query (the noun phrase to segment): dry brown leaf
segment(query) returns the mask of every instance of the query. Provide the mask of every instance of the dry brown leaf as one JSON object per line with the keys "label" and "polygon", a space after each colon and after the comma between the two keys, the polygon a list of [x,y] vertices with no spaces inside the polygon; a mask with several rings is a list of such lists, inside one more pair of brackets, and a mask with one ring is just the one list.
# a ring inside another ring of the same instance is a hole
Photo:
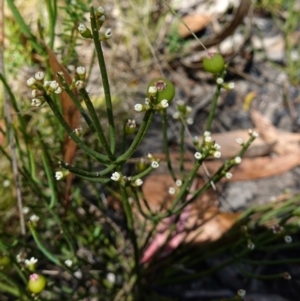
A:
{"label": "dry brown leaf", "polygon": [[[239,216],[239,213],[231,214],[223,213],[219,212],[217,205],[217,198],[214,192],[211,190],[206,192],[193,202],[184,208],[177,221],[175,216],[171,216],[164,219],[157,225],[156,233],[147,247],[144,251],[141,261],[143,263],[150,262],[158,251],[160,256],[164,256],[176,249],[179,245],[187,243],[195,243],[200,244],[211,242],[218,239],[233,226]],[[168,193],[169,187],[175,187],[174,182],[169,174],[159,174],[147,177],[143,186],[143,190],[145,197],[148,201],[149,207],[155,211],[161,212],[168,208],[174,197]],[[200,179],[195,179],[190,189],[191,192],[204,186],[204,181]],[[170,233],[170,229],[176,219],[176,225],[174,231]],[[143,217],[136,211],[136,216],[143,220]],[[188,194],[187,201],[191,198],[193,194]],[[168,243],[165,242],[169,236]]]}
{"label": "dry brown leaf", "polygon": [[[241,138],[245,142],[249,139],[249,135],[248,130],[237,130],[215,134],[212,134],[212,140],[219,144],[221,147],[222,158],[231,158],[235,156],[241,149],[241,147],[236,141],[237,138]],[[263,156],[271,153],[273,148],[274,144],[273,142],[265,142],[262,138],[258,137],[249,147],[245,154],[246,157],[252,157]],[[200,144],[202,141],[202,139],[199,139]]]}
{"label": "dry brown leaf", "polygon": [[265,142],[270,144],[274,143],[274,151],[278,154],[283,155],[291,153],[298,153],[299,151],[300,133],[294,133],[284,132],[279,130],[264,116],[258,111],[252,109],[251,113],[251,117],[256,129],[262,138]]}
{"label": "dry brown leaf", "polygon": [[[59,96],[61,101],[63,112],[64,118],[68,124],[73,130],[79,127],[80,115],[79,111],[70,97],[64,90]],[[56,56],[52,50],[47,46],[47,51],[49,59],[50,66],[55,75],[58,72],[63,72],[65,80],[70,86],[72,79],[66,68],[59,62]],[[64,161],[71,165],[74,160],[77,147],[76,143],[66,134],[63,147],[64,157]],[[66,179],[65,200],[68,203],[72,180],[73,177],[72,174],[69,174]]]}
{"label": "dry brown leaf", "polygon": [[[184,17],[183,16],[182,21],[186,24],[180,23],[178,26],[178,34],[181,38],[185,38],[191,34],[190,30],[195,33],[202,30],[203,29],[210,23],[212,19],[212,15],[188,15]],[[188,28],[184,25],[187,24]]]}
{"label": "dry brown leaf", "polygon": [[198,244],[203,244],[217,240],[229,230],[236,222],[240,215],[240,213],[227,213],[221,212],[216,208],[211,208],[204,212],[202,217],[196,213],[190,217],[188,222],[186,234],[185,243],[188,243],[192,242]]}

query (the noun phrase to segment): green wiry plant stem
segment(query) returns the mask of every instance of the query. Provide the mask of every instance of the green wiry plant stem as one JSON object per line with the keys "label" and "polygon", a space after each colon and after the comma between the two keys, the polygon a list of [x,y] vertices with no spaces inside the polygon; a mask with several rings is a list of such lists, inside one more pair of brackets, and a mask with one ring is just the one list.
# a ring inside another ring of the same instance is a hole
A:
{"label": "green wiry plant stem", "polygon": [[111,151],[113,155],[115,154],[116,144],[116,135],[114,121],[112,105],[111,95],[109,82],[107,74],[106,66],[99,35],[95,13],[94,9],[95,8],[91,7],[90,12],[91,23],[93,39],[97,55],[97,57],[100,69],[101,75],[104,91],[106,103],[107,116],[109,125],[109,132]]}
{"label": "green wiry plant stem", "polygon": [[163,134],[163,141],[164,151],[166,158],[167,166],[170,173],[175,183],[176,179],[176,176],[172,166],[169,149],[167,133],[168,128],[167,115],[166,110],[163,110],[162,114],[163,118],[163,128],[162,126]]}
{"label": "green wiry plant stem", "polygon": [[[207,121],[205,130],[210,132],[211,128],[215,113],[217,107],[217,103],[219,98],[222,87],[222,85],[218,84],[217,85],[216,90],[213,97],[209,114]],[[223,79],[225,75],[225,71],[224,71],[221,77]]]}
{"label": "green wiry plant stem", "polygon": [[104,149],[111,161],[112,160],[113,162],[114,158],[114,157],[112,153],[106,140],[106,138],[104,134],[103,129],[100,122],[96,112],[92,103],[86,90],[84,88],[79,90],[80,94],[85,102],[92,120],[96,130],[96,134]]}
{"label": "green wiry plant stem", "polygon": [[84,143],[74,132],[67,123],[61,113],[58,107],[50,96],[45,94],[44,97],[46,101],[56,117],[58,121],[62,126],[72,140],[74,140],[77,145],[90,156],[93,157],[100,162],[104,164],[106,164],[110,162],[108,158],[105,156],[97,152],[90,148],[86,145]]}
{"label": "green wiry plant stem", "polygon": [[136,235],[134,226],[132,208],[129,202],[127,193],[125,187],[124,187],[120,184],[119,186],[121,194],[122,201],[126,217],[127,225],[130,237],[131,242],[133,246],[134,252],[134,264],[135,272],[137,279],[137,283],[138,289],[140,292],[141,285],[140,281],[141,281],[140,269],[139,264],[140,257],[139,253],[138,242]]}
{"label": "green wiry plant stem", "polygon": [[124,154],[117,158],[116,163],[117,164],[125,162],[130,158],[141,142],[146,134],[152,121],[155,111],[154,109],[150,109],[145,112],[145,113],[144,117],[137,134],[136,135],[134,140],[128,149]]}

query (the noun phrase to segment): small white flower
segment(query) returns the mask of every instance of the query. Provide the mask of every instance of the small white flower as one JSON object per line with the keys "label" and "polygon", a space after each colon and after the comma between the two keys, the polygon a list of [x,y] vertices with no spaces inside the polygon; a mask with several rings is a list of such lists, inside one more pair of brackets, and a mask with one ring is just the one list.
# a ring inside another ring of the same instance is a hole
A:
{"label": "small white flower", "polygon": [[59,87],[53,92],[56,94],[61,94],[62,93],[62,89],[63,88]]}
{"label": "small white flower", "polygon": [[255,131],[254,131],[251,129],[249,129],[248,132],[249,135],[256,138],[260,135]]}
{"label": "small white flower", "polygon": [[23,207],[22,211],[24,215],[25,214],[28,214],[29,212],[29,208],[27,207]]}
{"label": "small white flower", "polygon": [[150,153],[148,153],[147,156],[150,160],[151,159],[153,158],[153,155]]}
{"label": "small white flower", "polygon": [[4,180],[2,184],[4,186],[2,187],[6,187],[5,188],[10,186],[10,180],[6,179],[7,180]]}
{"label": "small white flower", "polygon": [[179,120],[180,116],[180,113],[177,111],[172,114],[172,118],[175,120]]}
{"label": "small white flower", "polygon": [[205,137],[210,136],[211,135],[210,131],[205,131],[203,135]]}
{"label": "small white flower", "polygon": [[56,180],[61,180],[64,176],[63,172],[61,171],[57,171],[56,170],[55,175]]}
{"label": "small white flower", "polygon": [[19,253],[16,255],[16,260],[19,264],[20,263],[24,261],[23,254]]}
{"label": "small white flower", "polygon": [[214,157],[216,158],[220,158],[221,156],[221,152],[219,151],[215,151],[213,154]]}
{"label": "small white flower", "polygon": [[214,147],[216,150],[220,150],[221,148],[222,147],[218,144],[216,143],[215,142]]}
{"label": "small white flower", "polygon": [[44,79],[45,75],[45,73],[41,71],[38,72],[34,74],[36,75],[34,76],[36,80],[41,81]]}
{"label": "small white flower", "polygon": [[171,195],[174,195],[176,191],[174,187],[169,187],[168,193]]}
{"label": "small white flower", "polygon": [[82,89],[86,86],[85,85],[84,81],[80,80],[79,80],[75,82],[75,85],[78,90]]}
{"label": "small white flower", "polygon": [[159,163],[157,161],[153,161],[151,164],[151,167],[155,169],[159,167]]}
{"label": "small white flower", "polygon": [[114,284],[116,280],[116,275],[114,273],[108,272],[110,273],[107,273],[106,277],[109,282],[113,284]]}
{"label": "small white flower", "polygon": [[287,235],[284,237],[285,242],[287,243],[291,243],[292,241],[292,237]]}
{"label": "small white flower", "polygon": [[251,240],[248,240],[248,241],[247,245],[248,249],[252,250],[256,247],[255,246]]}
{"label": "small white flower", "polygon": [[233,89],[235,88],[235,83],[231,82],[228,84],[228,89],[232,90]]}
{"label": "small white flower", "polygon": [[157,88],[154,86],[150,86],[148,89],[148,93],[150,94],[154,94],[154,96],[157,92]]}
{"label": "small white flower", "polygon": [[237,291],[237,295],[242,298],[245,297],[246,293],[246,291],[242,289],[241,289]]}
{"label": "small white flower", "polygon": [[42,101],[41,100],[37,98],[33,98],[31,101],[31,106],[38,107],[42,105]]}
{"label": "small white flower", "polygon": [[30,219],[31,222],[38,222],[40,218],[36,215],[34,214],[32,215],[31,215],[29,219]]}
{"label": "small white flower", "polygon": [[169,106],[168,101],[169,100],[164,99],[160,102],[160,106],[163,108],[167,108]]}
{"label": "small white flower", "polygon": [[187,118],[186,122],[187,122],[188,125],[192,125],[194,122],[193,118]]}
{"label": "small white flower", "polygon": [[103,15],[105,13],[105,9],[101,6],[100,5],[97,9],[97,13],[100,13],[98,14]]}
{"label": "small white flower", "polygon": [[142,112],[143,108],[144,107],[140,104],[137,104],[134,106],[134,110],[138,112]]}
{"label": "small white flower", "polygon": [[50,86],[51,82],[52,81],[44,81],[43,85],[46,89],[47,88]]}
{"label": "small white flower", "polygon": [[32,87],[35,85],[36,81],[36,79],[32,77],[28,79],[27,82],[27,86]]}
{"label": "small white flower", "polygon": [[49,86],[49,88],[53,90],[54,92],[59,86],[58,82],[54,80],[53,82],[52,80]]}
{"label": "small white flower", "polygon": [[33,89],[31,93],[31,94],[33,98],[37,97],[38,91],[37,89]]}
{"label": "small white flower", "polygon": [[187,114],[191,113],[192,109],[192,107],[188,106],[186,106],[186,112]]}
{"label": "small white flower", "polygon": [[135,185],[136,186],[140,186],[144,183],[143,182],[141,179],[137,179],[137,181],[136,179],[134,183]]}
{"label": "small white flower", "polygon": [[232,177],[232,173],[228,172],[225,174],[225,176],[227,179],[231,179]]}
{"label": "small white flower", "polygon": [[133,204],[134,200],[134,198],[130,197],[128,199],[129,204]]}
{"label": "small white flower", "polygon": [[194,157],[198,160],[202,158],[202,156],[200,152],[196,152],[194,155]]}
{"label": "small white flower", "polygon": [[76,271],[76,273],[75,271],[73,275],[78,279],[81,279],[82,277],[82,272],[80,269]]}
{"label": "small white flower", "polygon": [[38,261],[39,260],[33,257],[32,256],[29,260],[27,259],[26,258],[24,262],[26,266],[30,266],[35,265]]}
{"label": "small white flower", "polygon": [[150,104],[150,99],[149,98],[145,98],[145,104],[146,106]]}
{"label": "small white flower", "polygon": [[216,81],[217,84],[220,85],[224,83],[224,82],[223,78],[217,78]]}
{"label": "small white flower", "polygon": [[97,19],[99,21],[97,22],[102,22],[102,24],[103,24],[106,18],[105,15],[103,15]]}
{"label": "small white flower", "polygon": [[205,140],[204,138],[205,142],[207,142],[208,143],[212,141],[212,140],[211,136],[205,136]]}
{"label": "small white flower", "polygon": [[175,183],[177,187],[181,187],[182,185],[182,181],[179,179],[177,179]]}
{"label": "small white flower", "polygon": [[240,164],[242,160],[241,161],[241,157],[235,157],[234,160],[235,165],[236,164]]}
{"label": "small white flower", "polygon": [[120,173],[116,172],[114,172],[111,177],[112,180],[115,181],[119,181],[121,176]]}
{"label": "small white flower", "polygon": [[110,39],[112,37],[112,33],[111,28],[109,28],[105,31],[105,35],[104,35],[106,39]]}
{"label": "small white flower", "polygon": [[85,25],[83,24],[79,24],[78,29],[78,30],[80,33],[84,33],[87,29]]}
{"label": "small white flower", "polygon": [[198,143],[199,141],[199,140],[198,136],[194,136],[193,139],[193,143]]}
{"label": "small white flower", "polygon": [[77,67],[76,70],[77,74],[82,75],[83,75],[87,72],[86,71],[85,67],[81,66]]}
{"label": "small white flower", "polygon": [[64,261],[64,262],[67,267],[71,267],[73,264],[72,260],[68,259]]}
{"label": "small white flower", "polygon": [[242,138],[237,138],[236,141],[239,145],[242,145],[244,142]]}

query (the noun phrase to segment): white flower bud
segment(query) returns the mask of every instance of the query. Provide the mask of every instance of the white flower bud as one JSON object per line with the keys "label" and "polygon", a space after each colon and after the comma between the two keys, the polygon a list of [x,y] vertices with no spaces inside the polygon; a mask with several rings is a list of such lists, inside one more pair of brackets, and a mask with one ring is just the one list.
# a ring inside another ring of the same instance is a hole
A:
{"label": "white flower bud", "polygon": [[138,112],[142,112],[143,110],[143,106],[141,104],[137,104],[134,106],[134,110]]}
{"label": "white flower bud", "polygon": [[202,156],[200,152],[196,152],[194,155],[194,157],[198,160],[202,158]]}
{"label": "white flower bud", "polygon": [[231,179],[232,177],[232,173],[228,172],[225,174],[225,176],[227,179]]}
{"label": "white flower bud", "polygon": [[242,138],[237,138],[236,141],[239,145],[243,145],[243,143],[244,143]]}
{"label": "white flower bud", "polygon": [[41,81],[44,79],[45,75],[45,73],[41,71],[38,72],[34,74],[36,75],[34,76],[36,80]]}
{"label": "white flower bud", "polygon": [[108,28],[105,32],[104,36],[106,40],[107,39],[110,39],[112,36],[112,32],[110,28]]}
{"label": "white flower bud", "polygon": [[28,79],[27,82],[27,86],[32,87],[30,88],[35,88],[36,79],[32,77]]}
{"label": "white flower bud", "polygon": [[216,81],[217,84],[220,85],[224,83],[224,82],[223,78],[217,78]]}
{"label": "white flower bud", "polygon": [[115,181],[119,181],[121,177],[120,173],[116,172],[114,172],[111,177],[112,180]]}
{"label": "white flower bud", "polygon": [[215,151],[213,154],[214,157],[216,158],[220,158],[221,156],[221,152],[219,151]]}
{"label": "white flower bud", "polygon": [[76,70],[77,74],[81,75],[85,75],[86,74],[86,70],[85,67],[81,66],[77,67]]}
{"label": "white flower bud", "polygon": [[151,164],[151,167],[155,169],[159,167],[159,163],[157,161],[153,161]]}
{"label": "white flower bud", "polygon": [[141,186],[143,183],[144,182],[140,179],[136,179],[138,180],[135,180],[134,185],[137,186]]}
{"label": "white flower bud", "polygon": [[240,157],[235,157],[234,160],[235,165],[236,164],[240,164],[242,160],[241,159]]}
{"label": "white flower bud", "polygon": [[31,101],[31,106],[37,107],[41,106],[44,101],[43,102],[39,99],[37,98],[33,98]]}

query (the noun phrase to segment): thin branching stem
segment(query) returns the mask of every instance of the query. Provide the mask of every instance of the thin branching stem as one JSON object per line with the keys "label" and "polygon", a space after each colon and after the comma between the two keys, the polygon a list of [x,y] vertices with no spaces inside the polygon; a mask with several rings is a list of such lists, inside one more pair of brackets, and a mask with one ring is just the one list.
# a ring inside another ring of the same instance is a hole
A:
{"label": "thin branching stem", "polygon": [[111,95],[109,82],[107,72],[105,61],[99,34],[98,29],[94,8],[92,6],[90,12],[91,23],[93,39],[96,51],[98,62],[100,69],[103,86],[105,96],[107,115],[109,127],[110,146],[111,152],[114,156],[116,148],[116,133],[115,129],[113,113]]}

